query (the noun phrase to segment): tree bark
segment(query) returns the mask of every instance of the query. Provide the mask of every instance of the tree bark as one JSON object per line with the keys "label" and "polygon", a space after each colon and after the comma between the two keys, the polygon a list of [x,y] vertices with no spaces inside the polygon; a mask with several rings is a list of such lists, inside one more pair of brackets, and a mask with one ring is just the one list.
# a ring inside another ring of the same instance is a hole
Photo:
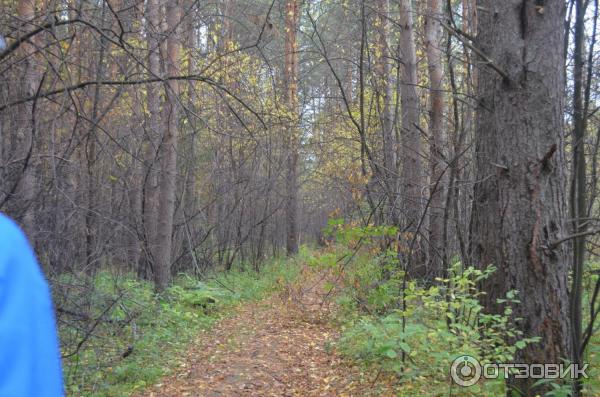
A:
{"label": "tree bark", "polygon": [[394,114],[392,105],[393,99],[393,86],[391,80],[390,54],[388,42],[389,36],[389,0],[378,0],[378,10],[375,24],[377,29],[377,66],[377,92],[381,106],[380,115],[380,119],[382,138],[383,169],[382,176],[381,187],[387,198],[388,204],[384,214],[384,220],[390,224],[396,224],[398,221],[398,213],[396,200],[397,180],[396,157],[396,144],[394,134]]}
{"label": "tree bark", "polygon": [[444,221],[444,184],[442,179],[444,175],[444,157],[443,153],[445,129],[444,124],[444,112],[445,108],[443,86],[443,66],[441,46],[442,34],[440,19],[443,18],[441,0],[427,0],[427,14],[425,24],[426,47],[430,85],[429,106],[429,169],[430,175],[429,186],[430,190],[429,221],[429,262],[426,271],[426,279],[433,280],[443,274],[443,248],[442,248]]}
{"label": "tree bark", "polygon": [[[145,255],[141,257],[138,272],[142,277],[146,277],[149,269],[154,267],[154,261],[156,253],[158,214],[158,171],[160,167],[157,156],[157,149],[159,145],[160,115],[160,102],[159,91],[156,84],[147,84],[147,107],[149,115],[146,131],[146,140],[144,150],[145,175],[143,201],[143,228],[145,247]],[[148,68],[151,76],[161,77],[160,52],[160,44],[159,37],[161,30],[160,0],[148,0],[146,11],[147,28]]]}
{"label": "tree bark", "polygon": [[[515,308],[513,318],[526,337],[541,337],[541,342],[529,345],[517,353],[516,362],[529,363],[559,363],[572,357],[567,285],[568,264],[571,248],[569,244],[552,244],[567,235],[564,164],[563,107],[564,84],[562,44],[564,37],[563,23],[564,3],[559,1],[547,2],[542,13],[533,2],[518,0],[480,0],[479,31],[476,45],[503,72],[504,77],[488,66],[489,62],[479,59],[480,68],[475,149],[477,177],[475,187],[471,231],[473,261],[480,266],[495,265],[498,269],[483,285],[487,310],[497,313],[502,311],[502,306],[496,302],[511,290],[519,290],[520,302]],[[533,387],[534,380],[510,378],[509,387],[527,397],[543,393],[548,386]]]}
{"label": "tree bark", "polygon": [[[400,94],[401,98],[401,114],[402,122],[400,154],[401,164],[400,184],[403,204],[402,208],[404,223],[402,229],[415,234],[422,214],[421,189],[423,185],[423,173],[421,161],[421,140],[419,128],[419,118],[420,106],[416,88],[417,84],[417,65],[414,34],[412,0],[401,0],[399,4],[400,16],[399,21],[401,29],[400,44],[400,53],[403,64]],[[416,269],[417,264],[413,262],[409,272],[413,275],[421,273],[422,269]]]}
{"label": "tree bark", "polygon": [[[91,112],[91,125],[86,133],[87,184],[86,210],[85,219],[86,241],[86,272],[90,275],[94,275],[98,269],[101,259],[105,256],[104,247],[98,243],[98,236],[103,234],[99,215],[101,208],[103,192],[101,188],[101,159],[98,153],[99,138],[97,135],[100,109],[102,100],[101,88],[98,84],[93,90]],[[90,69],[94,71],[96,81],[104,79],[106,74],[105,65],[107,47],[105,38],[100,38],[97,58],[90,57]],[[99,25],[104,28],[106,13],[106,4],[102,3],[99,13]]]}
{"label": "tree bark", "polygon": [[[177,174],[177,154],[179,111],[178,99],[179,89],[179,81],[170,79],[165,86],[167,93],[167,100],[163,114],[166,118],[164,122],[165,133],[163,138],[161,152],[164,157],[162,164],[163,170],[160,181],[157,244],[155,271],[155,287],[158,292],[162,291],[169,285],[171,278],[171,258]],[[168,76],[176,76],[179,72],[180,42],[177,32],[177,27],[180,21],[180,6],[178,1],[169,1],[166,5],[166,18],[168,30],[167,47],[167,59],[165,59],[165,68]]]}
{"label": "tree bark", "polygon": [[[37,161],[34,153],[36,140],[35,131],[35,121],[33,104],[29,102],[19,107],[17,132],[17,136],[20,141],[21,150],[28,159],[21,178],[18,195],[22,199],[24,209],[22,221],[24,231],[30,238],[35,239],[35,221],[34,202],[36,195],[36,187],[37,183],[36,170]],[[36,47],[33,38],[21,46],[20,54],[23,58],[24,75],[21,90],[25,96],[33,96],[36,92],[41,79],[36,59]],[[20,0],[17,6],[17,12],[24,25],[24,30],[20,34],[24,34],[35,26],[27,24],[35,18],[35,0]]]}
{"label": "tree bark", "polygon": [[298,253],[298,181],[297,172],[298,162],[299,128],[297,75],[298,71],[297,29],[299,14],[299,0],[287,0],[285,11],[285,48],[284,73],[285,97],[289,119],[288,131],[286,136],[287,141],[286,201],[285,205],[287,232],[286,230],[286,247],[288,256]]}
{"label": "tree bark", "polygon": [[[585,254],[585,246],[586,238],[583,234],[585,230],[585,220],[587,216],[586,191],[587,169],[585,151],[585,134],[587,127],[587,121],[583,95],[584,85],[584,54],[585,28],[585,15],[588,2],[581,0],[575,0],[576,18],[575,17],[573,77],[574,81],[573,100],[573,131],[572,135],[573,159],[573,166],[570,197],[571,211],[571,217],[573,221],[573,233],[582,235],[574,239],[572,284],[570,300],[570,310],[572,326],[573,362],[582,364],[582,353],[580,349],[582,342],[582,289]],[[579,393],[582,385],[578,383],[576,393]]]}

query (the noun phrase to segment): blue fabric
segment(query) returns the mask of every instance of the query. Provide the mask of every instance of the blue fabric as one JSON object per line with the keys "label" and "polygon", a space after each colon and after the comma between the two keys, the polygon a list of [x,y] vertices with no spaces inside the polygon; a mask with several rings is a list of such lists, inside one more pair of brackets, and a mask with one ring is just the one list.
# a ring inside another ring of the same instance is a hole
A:
{"label": "blue fabric", "polygon": [[0,213],[0,397],[63,397],[62,374],[54,314],[48,286],[42,274],[32,250],[25,236],[14,222]]}

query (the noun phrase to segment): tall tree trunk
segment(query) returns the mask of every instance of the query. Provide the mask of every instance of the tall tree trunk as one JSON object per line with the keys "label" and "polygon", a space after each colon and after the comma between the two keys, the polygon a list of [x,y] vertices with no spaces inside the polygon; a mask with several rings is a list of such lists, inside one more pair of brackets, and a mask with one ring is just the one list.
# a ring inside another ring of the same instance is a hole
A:
{"label": "tall tree trunk", "polygon": [[[35,131],[35,121],[34,108],[31,101],[19,106],[17,136],[21,141],[19,145],[23,153],[23,157],[27,159],[19,187],[19,195],[25,209],[23,213],[22,222],[25,233],[31,238],[35,238],[35,223],[34,200],[36,196],[36,187],[37,183],[36,170],[37,161],[34,153],[36,140]],[[35,95],[41,78],[36,60],[36,46],[33,38],[23,44],[21,48],[22,63],[24,71],[24,75],[21,88],[24,97]],[[35,18],[35,0],[20,0],[17,6],[17,12],[24,25],[24,30],[18,34],[23,35],[35,26],[27,24]]]}
{"label": "tall tree trunk", "polygon": [[[97,132],[98,130],[97,126],[100,121],[99,116],[102,98],[100,85],[95,85],[93,92],[93,96],[91,114],[91,125],[86,135],[87,182],[87,205],[85,219],[86,241],[86,272],[91,275],[95,274],[104,255],[104,250],[98,242],[98,237],[102,235],[102,229],[98,215],[101,210],[100,206],[103,201],[101,197],[103,193],[100,186],[101,182],[100,174],[101,170],[101,166],[97,148],[98,140]],[[95,74],[94,78],[99,81],[105,78],[105,69],[106,41],[102,36],[99,40],[99,46],[97,58],[90,57],[90,69],[94,70]],[[102,3],[99,18],[99,23],[102,28],[105,24],[106,4]]]}
{"label": "tall tree trunk", "polygon": [[[581,0],[575,0],[576,16],[575,20],[573,77],[574,81],[573,102],[573,129],[572,140],[573,172],[571,182],[570,202],[571,206],[571,218],[573,222],[573,232],[577,235],[585,232],[585,218],[587,217],[586,188],[587,171],[584,147],[585,143],[585,134],[587,127],[586,111],[584,107],[583,89],[584,85],[584,52],[585,30],[585,15],[588,2]],[[581,365],[582,359],[580,348],[582,344],[582,285],[585,255],[585,235],[574,238],[573,263],[573,273],[571,293],[570,310],[573,332],[573,354],[572,361]],[[578,394],[582,386],[578,382],[576,391]]]}
{"label": "tall tree trunk", "polygon": [[[185,247],[190,257],[190,261],[193,265],[194,273],[199,275],[201,271],[195,250],[196,246],[196,242],[202,231],[197,222],[193,222],[193,217],[196,213],[198,209],[197,182],[197,163],[196,136],[199,130],[199,121],[197,117],[193,116],[197,111],[199,100],[199,96],[197,92],[197,82],[191,81],[187,81],[187,111],[185,117],[189,125],[190,131],[184,136],[185,158],[186,158],[184,188],[182,208],[185,234]],[[188,76],[197,73],[198,68],[193,56],[197,48],[198,36],[196,26],[197,22],[195,18],[187,18],[185,24],[187,35],[185,46],[188,50],[186,55],[187,69]],[[197,12],[196,5],[190,9],[190,12]]]}
{"label": "tall tree trunk", "polygon": [[[513,318],[526,337],[541,337],[541,342],[530,345],[517,353],[516,362],[529,363],[558,363],[571,358],[571,334],[568,305],[567,283],[568,265],[571,249],[568,243],[556,243],[568,234],[566,223],[564,135],[563,130],[563,107],[564,83],[562,46],[564,37],[563,23],[565,3],[557,1],[547,2],[543,10],[539,10],[534,3],[520,0],[480,0],[479,31],[476,46],[494,62],[495,70],[482,58],[479,78],[476,141],[476,167],[477,171],[472,218],[472,252],[474,262],[480,266],[495,265],[498,269],[484,285],[487,310],[498,313],[503,310],[497,298],[504,298],[508,291],[518,290],[521,298],[513,313]],[[509,387],[526,396],[542,394],[548,386],[533,387],[534,379],[509,379]]]}
{"label": "tall tree trunk", "polygon": [[445,133],[444,120],[443,64],[441,47],[442,33],[440,19],[443,18],[441,0],[427,0],[427,15],[425,25],[426,47],[430,85],[429,108],[429,164],[430,178],[429,182],[430,190],[429,219],[429,264],[426,274],[428,279],[432,280],[443,274],[443,257],[442,236],[444,224],[444,185],[442,178],[444,174],[443,149],[444,145],[443,141]]}
{"label": "tall tree trunk", "polygon": [[394,114],[392,105],[393,97],[393,86],[391,80],[390,55],[388,43],[389,33],[389,0],[378,0],[378,10],[375,26],[376,24],[378,34],[377,53],[377,91],[381,105],[380,118],[383,148],[383,171],[380,176],[383,180],[380,182],[387,197],[388,207],[384,215],[384,219],[391,224],[396,224],[398,221],[398,215],[396,199],[397,181],[396,158],[396,144],[394,134]]}
{"label": "tall tree trunk", "polygon": [[[169,285],[171,277],[172,237],[173,233],[177,172],[177,149],[179,114],[178,96],[179,92],[179,84],[177,80],[169,80],[165,86],[167,93],[167,102],[163,114],[166,118],[164,122],[165,134],[163,138],[161,154],[164,156],[162,164],[163,170],[160,181],[157,245],[155,269],[155,287],[157,291],[162,291]],[[167,47],[167,56],[165,68],[168,76],[176,76],[179,72],[180,42],[177,32],[177,27],[180,21],[180,7],[178,1],[169,1],[166,6],[166,18],[168,30]]]}
{"label": "tall tree trunk", "polygon": [[[157,155],[157,149],[160,144],[159,134],[160,126],[160,97],[157,84],[147,84],[147,105],[149,116],[146,131],[147,136],[144,151],[144,160],[146,168],[144,184],[143,203],[143,230],[145,245],[145,255],[141,257],[138,273],[145,278],[150,267],[154,267],[156,252],[158,217],[158,171],[160,167]],[[147,30],[148,66],[151,77],[162,77],[160,61],[160,44],[159,37],[161,30],[160,0],[148,0],[146,11]]]}
{"label": "tall tree trunk", "polygon": [[[403,61],[402,80],[400,92],[401,100],[401,115],[402,121],[400,157],[401,161],[401,173],[400,178],[401,192],[403,203],[402,209],[405,222],[403,229],[413,233],[417,233],[417,228],[422,214],[421,189],[423,185],[423,174],[421,160],[421,140],[419,128],[419,100],[416,89],[417,83],[417,67],[414,32],[412,0],[400,0],[399,6],[400,12],[399,22],[401,27],[400,46],[400,55]],[[410,271],[414,276],[422,273],[420,269],[415,269],[416,263],[412,263]]]}
{"label": "tall tree trunk", "polygon": [[298,65],[297,29],[299,14],[299,0],[287,0],[285,12],[285,47],[284,74],[285,96],[289,119],[288,129],[286,137],[287,146],[286,205],[285,203],[287,229],[286,234],[286,245],[288,256],[298,253],[298,183],[297,170],[298,164],[299,126],[297,81]]}

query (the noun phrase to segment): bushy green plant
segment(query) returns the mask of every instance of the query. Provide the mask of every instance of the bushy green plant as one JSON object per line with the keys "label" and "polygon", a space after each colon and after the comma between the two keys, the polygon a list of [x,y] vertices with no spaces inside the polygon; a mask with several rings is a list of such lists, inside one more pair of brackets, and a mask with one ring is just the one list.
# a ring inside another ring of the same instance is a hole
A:
{"label": "bushy green plant", "polygon": [[[498,300],[504,311],[500,314],[486,314],[481,301],[483,293],[477,286],[496,270],[492,265],[482,270],[464,266],[458,261],[447,271],[448,277],[437,279],[435,285],[425,286],[415,280],[404,280],[405,274],[399,267],[396,252],[390,249],[381,248],[381,237],[392,231],[379,228],[354,228],[335,223],[330,227],[337,236],[342,236],[338,252],[332,253],[328,263],[335,263],[334,257],[352,257],[352,261],[344,265],[346,289],[338,301],[342,309],[340,315],[344,331],[337,347],[342,353],[368,366],[375,366],[384,371],[396,374],[401,382],[425,382],[437,385],[435,393],[445,393],[452,384],[448,376],[451,364],[456,357],[466,354],[473,356],[483,363],[492,362],[511,362],[518,350],[536,342],[536,338],[524,338],[521,331],[511,321],[514,306],[520,304],[516,291],[510,291],[504,299]],[[500,380],[482,382],[465,392],[477,394],[483,389],[490,395],[501,394],[504,390],[504,383]],[[362,248],[347,242],[361,240]]]}
{"label": "bushy green plant", "polygon": [[[458,354],[469,354],[479,358],[483,362],[510,362],[517,350],[534,341],[522,338],[521,332],[513,326],[509,320],[513,305],[518,304],[514,293],[510,293],[502,302],[505,306],[504,314],[498,315],[484,314],[482,306],[478,299],[482,293],[477,290],[477,282],[488,276],[494,270],[490,268],[484,271],[468,268],[461,272],[455,272],[449,279],[440,280],[440,285],[422,289],[416,281],[408,282],[402,297],[399,296],[399,289],[395,288],[395,300],[405,299],[404,308],[399,308],[382,317],[370,315],[362,316],[348,326],[340,345],[343,351],[366,362],[381,364],[385,369],[400,372],[408,365],[417,370],[413,374],[419,373],[426,368],[433,375],[447,372],[449,364]],[[401,363],[397,358],[403,354],[411,360]],[[368,295],[373,296],[381,295],[381,289],[376,289]],[[385,282],[386,286],[393,285],[397,288],[397,283]],[[394,289],[384,289],[390,294]],[[508,339],[515,343],[506,343]]]}

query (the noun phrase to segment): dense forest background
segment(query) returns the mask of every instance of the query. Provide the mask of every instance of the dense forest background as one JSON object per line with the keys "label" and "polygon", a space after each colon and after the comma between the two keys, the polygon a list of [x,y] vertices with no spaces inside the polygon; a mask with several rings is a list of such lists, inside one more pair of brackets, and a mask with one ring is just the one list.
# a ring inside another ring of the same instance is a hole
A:
{"label": "dense forest background", "polygon": [[[481,299],[488,312],[504,313],[497,300],[516,289],[522,300],[511,317],[525,336],[542,338],[515,353],[521,362],[584,362],[600,313],[598,270],[598,166],[600,143],[598,53],[598,0],[372,0],[220,0],[216,1],[110,0],[2,0],[0,4],[0,140],[0,209],[18,221],[30,238],[53,289],[59,323],[73,331],[63,334],[66,357],[77,355],[95,337],[123,296],[104,298],[95,280],[109,270],[114,280],[129,277],[152,281],[158,294],[166,290],[177,275],[186,274],[199,279],[238,268],[259,271],[270,258],[297,254],[302,245],[332,246],[334,238],[323,230],[358,230],[354,243],[376,240],[371,248],[387,256],[379,282],[400,277],[429,287],[448,277],[455,263],[482,269],[493,264],[497,270],[480,285],[488,294]],[[545,389],[529,380],[511,379],[516,390]]]}

